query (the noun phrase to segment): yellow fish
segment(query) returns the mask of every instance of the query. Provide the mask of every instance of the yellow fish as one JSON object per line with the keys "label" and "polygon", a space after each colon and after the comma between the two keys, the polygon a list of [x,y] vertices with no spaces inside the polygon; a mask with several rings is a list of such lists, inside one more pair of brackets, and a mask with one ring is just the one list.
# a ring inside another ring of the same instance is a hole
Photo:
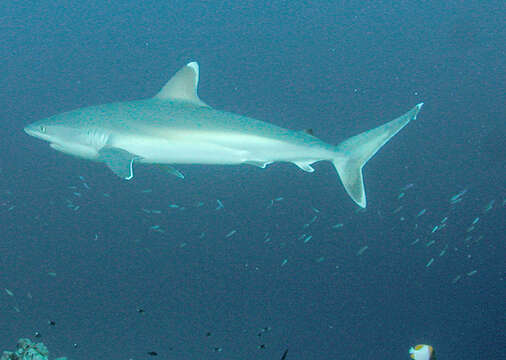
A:
{"label": "yellow fish", "polygon": [[423,344],[420,344],[410,348],[409,353],[410,353],[410,357],[414,360],[434,360],[436,359],[435,354],[435,352],[432,346]]}

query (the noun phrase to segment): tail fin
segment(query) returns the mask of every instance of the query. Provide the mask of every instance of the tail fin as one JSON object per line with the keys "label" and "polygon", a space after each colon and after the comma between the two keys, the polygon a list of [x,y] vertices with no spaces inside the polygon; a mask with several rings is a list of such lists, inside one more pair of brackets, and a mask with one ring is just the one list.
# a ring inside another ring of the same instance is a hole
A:
{"label": "tail fin", "polygon": [[362,168],[373,155],[398,132],[412,120],[415,119],[423,104],[422,102],[405,114],[383,125],[352,137],[337,145],[337,151],[341,156],[332,161],[349,196],[362,208],[366,208],[366,199],[363,181]]}

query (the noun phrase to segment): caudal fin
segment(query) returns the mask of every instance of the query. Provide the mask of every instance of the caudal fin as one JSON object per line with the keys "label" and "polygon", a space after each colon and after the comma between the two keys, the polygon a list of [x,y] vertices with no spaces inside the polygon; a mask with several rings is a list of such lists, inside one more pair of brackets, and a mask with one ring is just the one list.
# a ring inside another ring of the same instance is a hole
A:
{"label": "caudal fin", "polygon": [[362,208],[366,208],[366,199],[363,181],[362,168],[373,155],[398,132],[412,120],[415,119],[423,104],[419,103],[407,113],[383,125],[352,137],[339,144],[336,149],[339,155],[336,159],[332,161],[349,196]]}

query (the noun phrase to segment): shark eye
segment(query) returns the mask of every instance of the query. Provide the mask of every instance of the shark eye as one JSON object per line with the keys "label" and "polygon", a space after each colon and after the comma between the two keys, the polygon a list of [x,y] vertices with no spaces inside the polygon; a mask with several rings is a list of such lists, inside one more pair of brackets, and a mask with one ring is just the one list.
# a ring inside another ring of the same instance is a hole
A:
{"label": "shark eye", "polygon": [[46,127],[42,125],[40,126],[40,130],[42,133],[46,133]]}

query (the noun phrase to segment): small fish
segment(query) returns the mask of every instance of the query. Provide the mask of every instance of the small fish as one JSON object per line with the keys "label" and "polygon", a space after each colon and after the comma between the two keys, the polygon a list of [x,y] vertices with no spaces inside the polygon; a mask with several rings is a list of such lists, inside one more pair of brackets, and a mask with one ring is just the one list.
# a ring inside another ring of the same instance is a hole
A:
{"label": "small fish", "polygon": [[358,250],[359,251],[355,254],[358,256],[362,255],[368,248],[368,246],[366,245],[364,246]]}
{"label": "small fish", "polygon": [[317,215],[313,216],[313,217],[309,222],[309,224],[311,224],[315,222],[318,218],[318,216]]}
{"label": "small fish", "polygon": [[464,189],[457,194],[451,197],[450,200],[451,203],[455,203],[461,201],[461,197],[466,194],[468,190],[466,189]]}
{"label": "small fish", "polygon": [[282,355],[281,359],[279,360],[285,360],[287,356],[288,350],[287,348]]}
{"label": "small fish", "polygon": [[399,212],[403,209],[403,206],[402,205],[398,207],[391,213],[395,214]]}
{"label": "small fish", "polygon": [[429,241],[426,245],[426,247],[428,247],[432,246],[435,242],[435,240],[433,240]]}
{"label": "small fish", "polygon": [[232,236],[238,231],[235,230],[233,230],[229,232],[225,237],[226,238],[228,238]]}
{"label": "small fish", "polygon": [[410,183],[406,185],[402,188],[401,187],[401,191],[405,191],[415,186],[414,185],[413,183],[412,183]]}
{"label": "small fish", "polygon": [[410,245],[413,245],[419,242],[421,240],[418,238],[416,239],[412,242],[411,241]]}
{"label": "small fish", "polygon": [[452,284],[456,284],[461,278],[461,275],[457,275],[452,281]]}
{"label": "small fish", "polygon": [[468,271],[467,276],[472,276],[476,274],[477,272],[477,270],[473,270],[469,272]]}
{"label": "small fish", "polygon": [[486,206],[484,210],[484,212],[488,212],[488,211],[492,210],[495,203],[495,200],[491,200]]}
{"label": "small fish", "polygon": [[435,352],[432,346],[423,344],[421,344],[410,348],[409,353],[410,354],[410,358],[414,360],[434,360],[436,359],[435,354]]}

